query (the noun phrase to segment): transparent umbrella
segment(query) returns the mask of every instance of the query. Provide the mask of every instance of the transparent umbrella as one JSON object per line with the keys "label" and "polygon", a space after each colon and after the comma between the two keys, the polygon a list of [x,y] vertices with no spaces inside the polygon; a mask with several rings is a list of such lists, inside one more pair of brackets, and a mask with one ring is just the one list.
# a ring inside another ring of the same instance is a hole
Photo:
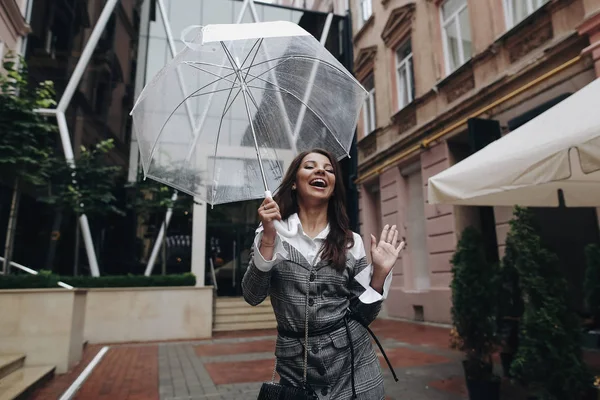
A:
{"label": "transparent umbrella", "polygon": [[297,25],[289,22],[269,22],[265,23],[189,27],[183,34],[183,38],[196,28],[197,32],[193,40],[185,41],[186,47],[147,84],[131,112],[138,141],[145,175],[191,195],[200,197],[212,205],[261,198],[278,186],[289,163],[298,152],[317,147],[327,149],[340,159],[348,155],[360,111],[367,92],[346,69],[312,36]]}

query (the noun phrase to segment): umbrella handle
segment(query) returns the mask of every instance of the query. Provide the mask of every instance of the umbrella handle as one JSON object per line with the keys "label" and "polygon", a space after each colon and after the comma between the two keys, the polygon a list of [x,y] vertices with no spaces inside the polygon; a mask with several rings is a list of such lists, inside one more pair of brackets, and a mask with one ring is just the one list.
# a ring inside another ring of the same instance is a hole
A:
{"label": "umbrella handle", "polygon": [[[277,233],[284,237],[291,238],[297,235],[298,231],[298,225],[297,225],[293,228],[290,230],[288,230],[282,221],[274,220],[276,221],[273,221],[275,229],[276,229]],[[271,198],[272,200],[272,194],[269,190],[265,191],[265,198]]]}

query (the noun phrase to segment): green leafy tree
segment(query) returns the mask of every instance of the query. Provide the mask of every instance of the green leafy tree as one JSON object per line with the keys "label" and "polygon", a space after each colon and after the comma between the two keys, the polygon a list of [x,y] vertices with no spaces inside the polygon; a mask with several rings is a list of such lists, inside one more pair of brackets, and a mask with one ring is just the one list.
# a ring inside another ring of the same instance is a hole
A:
{"label": "green leafy tree", "polygon": [[569,308],[568,287],[567,282],[562,274],[557,256],[544,247],[535,227],[533,215],[528,210],[517,207],[514,214],[515,218],[511,221],[508,239],[515,244],[514,262],[519,275],[524,302],[524,311],[520,326],[519,348],[511,367],[511,374],[528,388],[530,392],[541,400],[573,400],[580,399],[591,383],[591,379],[582,360],[580,344],[580,325],[577,315]]}
{"label": "green leafy tree", "polygon": [[452,273],[453,277],[451,284],[452,294],[452,318],[454,326],[459,338],[460,348],[466,355],[465,371],[468,379],[483,380],[494,380],[491,356],[497,343],[495,318],[496,314],[496,265],[487,261],[484,243],[480,234],[476,229],[469,227],[464,230],[458,243],[456,251],[451,261],[453,265]]}
{"label": "green leafy tree", "polygon": [[[51,162],[51,171],[47,188],[47,193],[39,198],[39,200],[52,206],[56,210],[55,229],[60,230],[62,216],[65,211],[74,213],[78,217],[82,214],[99,217],[106,216],[113,214],[124,215],[123,211],[118,208],[115,194],[118,180],[122,169],[118,166],[110,165],[107,161],[107,155],[114,147],[113,139],[109,139],[98,143],[90,149],[82,147],[78,159],[73,163],[67,162],[64,158],[54,157]],[[75,226],[74,267],[74,274],[77,274],[79,259],[79,222],[77,221]],[[48,253],[47,268],[52,268],[56,244],[53,240]]]}
{"label": "green leafy tree", "polygon": [[13,193],[4,250],[4,272],[9,273],[16,224],[18,215],[18,209],[20,194],[23,187],[44,185],[48,177],[53,150],[53,144],[57,128],[55,121],[50,120],[34,110],[42,108],[50,108],[55,106],[55,94],[52,82],[46,80],[33,89],[29,83],[27,69],[24,60],[9,54],[3,61],[4,73],[0,73],[0,175],[13,187]]}
{"label": "green leafy tree", "polygon": [[121,167],[107,164],[106,155],[115,147],[112,138],[100,142],[91,148],[81,147],[81,152],[74,165],[61,158],[52,158],[52,171],[49,177],[48,193],[39,199],[61,210],[69,210],[78,215],[85,214],[95,216],[105,216],[109,214],[115,214],[124,215],[123,211],[117,207],[117,200],[115,196],[116,185],[121,172]]}
{"label": "green leafy tree", "polygon": [[588,310],[593,318],[595,328],[600,325],[600,247],[596,244],[590,244],[585,248],[586,262],[586,270],[584,282],[584,288],[586,304]]}

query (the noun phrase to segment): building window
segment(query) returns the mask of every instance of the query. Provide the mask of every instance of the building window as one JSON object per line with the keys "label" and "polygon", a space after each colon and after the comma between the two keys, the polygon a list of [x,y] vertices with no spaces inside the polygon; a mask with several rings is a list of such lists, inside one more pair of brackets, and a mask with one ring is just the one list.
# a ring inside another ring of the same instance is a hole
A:
{"label": "building window", "polygon": [[396,50],[396,75],[398,95],[398,109],[401,109],[405,107],[414,100],[414,84],[413,61],[412,48],[410,40],[408,42],[401,46]]}
{"label": "building window", "polygon": [[446,0],[441,7],[441,11],[443,38],[443,42],[445,54],[445,61],[447,74],[451,73],[462,65],[472,57],[472,43],[471,34],[467,4],[467,0]]}
{"label": "building window", "polygon": [[3,61],[4,59],[4,50],[5,46],[3,41],[1,39],[0,41],[0,61]]}
{"label": "building window", "polygon": [[359,0],[360,10],[360,26],[361,26],[371,17],[372,13],[372,0]]}
{"label": "building window", "polygon": [[510,29],[526,18],[540,8],[550,0],[504,0],[507,28]]}
{"label": "building window", "polygon": [[367,90],[368,94],[363,110],[364,132],[364,136],[366,136],[370,133],[376,129],[375,102],[375,94],[374,77],[372,73],[369,77],[367,77],[363,83],[364,88]]}

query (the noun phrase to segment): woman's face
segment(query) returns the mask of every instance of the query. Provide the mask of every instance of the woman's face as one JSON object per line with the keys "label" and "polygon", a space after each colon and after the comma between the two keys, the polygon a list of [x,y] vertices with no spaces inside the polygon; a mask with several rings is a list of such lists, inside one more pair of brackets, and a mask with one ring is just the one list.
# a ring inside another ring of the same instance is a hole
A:
{"label": "woman's face", "polygon": [[328,201],[334,192],[336,180],[335,172],[332,165],[327,156],[317,153],[310,153],[304,157],[296,174],[296,180],[293,186],[297,192],[299,200],[305,202],[313,202],[316,200],[319,202]]}

